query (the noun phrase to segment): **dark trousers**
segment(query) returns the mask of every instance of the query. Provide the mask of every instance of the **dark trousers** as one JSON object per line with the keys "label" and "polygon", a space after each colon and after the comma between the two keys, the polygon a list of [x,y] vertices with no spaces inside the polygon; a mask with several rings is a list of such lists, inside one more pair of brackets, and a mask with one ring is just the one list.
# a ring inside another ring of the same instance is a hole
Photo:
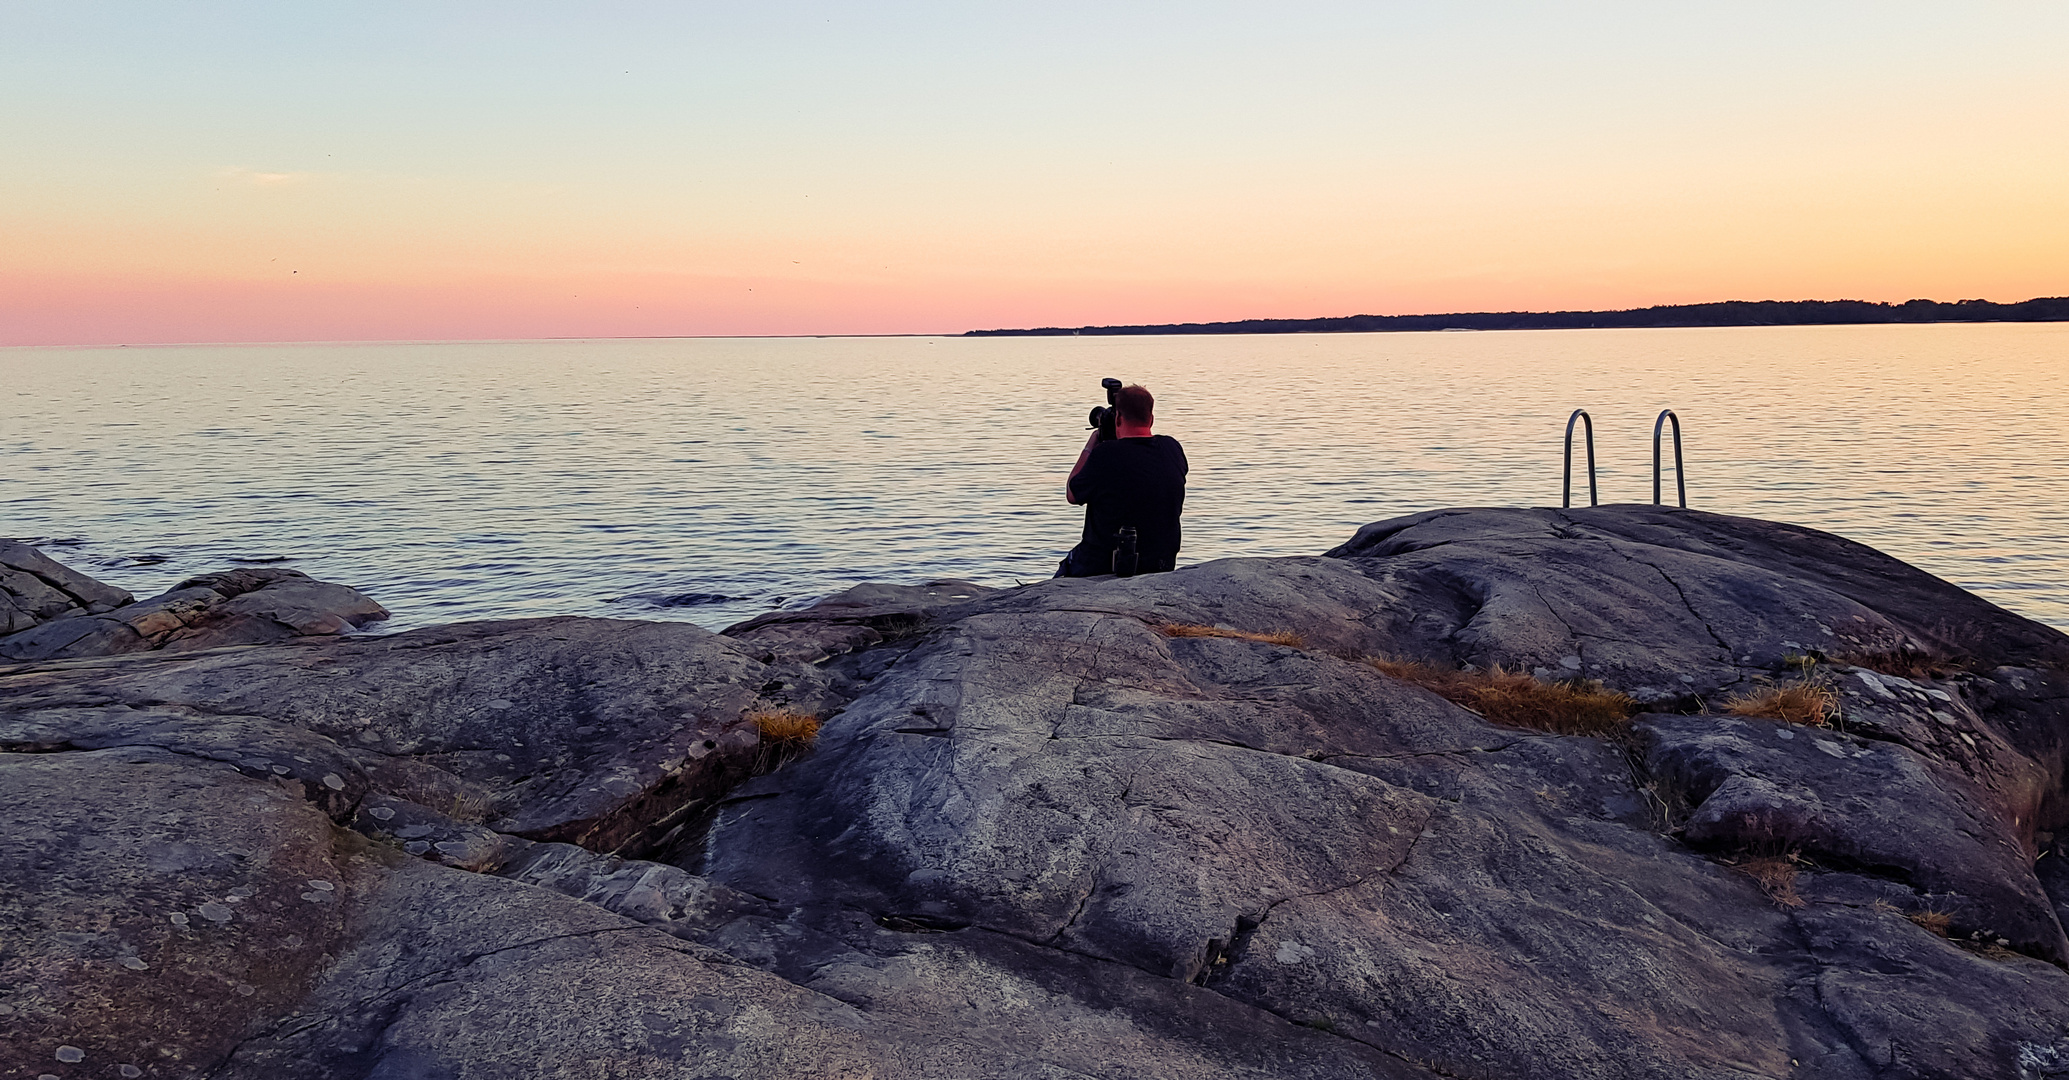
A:
{"label": "dark trousers", "polygon": [[[1061,561],[1056,577],[1089,577],[1113,573],[1113,553],[1111,549],[1092,551],[1080,543]],[[1137,575],[1175,570],[1175,553],[1160,556],[1143,553],[1139,558]]]}

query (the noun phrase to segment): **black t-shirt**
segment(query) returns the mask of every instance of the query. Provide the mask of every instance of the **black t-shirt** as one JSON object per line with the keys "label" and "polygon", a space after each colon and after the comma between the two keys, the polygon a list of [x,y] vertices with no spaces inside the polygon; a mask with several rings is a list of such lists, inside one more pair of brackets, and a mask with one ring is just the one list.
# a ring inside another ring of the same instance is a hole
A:
{"label": "black t-shirt", "polygon": [[1087,508],[1081,550],[1107,552],[1117,545],[1116,534],[1119,527],[1133,525],[1138,531],[1138,551],[1144,560],[1174,558],[1180,547],[1180,522],[1188,464],[1180,444],[1169,436],[1110,439],[1095,446],[1082,469],[1069,482],[1070,493]]}

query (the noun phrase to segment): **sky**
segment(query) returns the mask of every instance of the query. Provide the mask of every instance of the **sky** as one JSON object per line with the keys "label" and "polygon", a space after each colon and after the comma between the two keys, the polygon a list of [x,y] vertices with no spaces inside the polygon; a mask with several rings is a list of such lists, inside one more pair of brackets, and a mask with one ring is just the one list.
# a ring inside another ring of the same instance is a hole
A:
{"label": "sky", "polygon": [[1486,310],[1612,308],[1727,299],[2020,299],[2069,293],[2069,5],[2039,0],[1475,3],[672,3],[187,3],[0,0],[0,345],[938,332],[976,328]]}

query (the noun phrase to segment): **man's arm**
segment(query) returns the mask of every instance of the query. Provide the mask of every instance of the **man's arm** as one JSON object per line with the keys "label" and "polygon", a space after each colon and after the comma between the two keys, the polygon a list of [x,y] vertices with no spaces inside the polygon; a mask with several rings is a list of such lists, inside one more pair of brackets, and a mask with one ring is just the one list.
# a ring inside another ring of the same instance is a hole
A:
{"label": "man's arm", "polygon": [[1095,429],[1089,435],[1086,443],[1070,472],[1066,482],[1065,497],[1067,502],[1074,505],[1080,502],[1071,490],[1070,481],[1074,480],[1087,464],[1090,454],[1099,442],[1099,431]]}

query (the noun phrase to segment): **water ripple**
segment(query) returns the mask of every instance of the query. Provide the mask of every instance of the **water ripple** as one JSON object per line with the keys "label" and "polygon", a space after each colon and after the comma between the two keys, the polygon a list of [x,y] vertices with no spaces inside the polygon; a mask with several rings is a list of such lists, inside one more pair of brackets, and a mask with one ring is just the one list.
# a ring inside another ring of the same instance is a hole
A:
{"label": "water ripple", "polygon": [[241,559],[268,558],[367,590],[394,611],[393,630],[453,619],[575,613],[724,624],[774,606],[802,603],[861,579],[916,581],[953,575],[999,585],[1046,577],[1076,535],[1080,513],[1060,496],[1101,376],[1145,382],[1159,395],[1159,429],[1182,439],[1193,464],[1182,558],[1318,553],[1369,521],[1435,506],[1556,503],[1564,417],[1582,405],[1596,418],[1603,501],[1650,501],[1651,419],[1672,406],[1685,424],[1691,506],[1827,528],[1891,552],[2025,615],[2069,627],[2069,454],[2064,454],[2069,326],[1972,325],[1155,338],[701,340],[3,350],[1,536],[78,538],[51,554],[141,595]]}

